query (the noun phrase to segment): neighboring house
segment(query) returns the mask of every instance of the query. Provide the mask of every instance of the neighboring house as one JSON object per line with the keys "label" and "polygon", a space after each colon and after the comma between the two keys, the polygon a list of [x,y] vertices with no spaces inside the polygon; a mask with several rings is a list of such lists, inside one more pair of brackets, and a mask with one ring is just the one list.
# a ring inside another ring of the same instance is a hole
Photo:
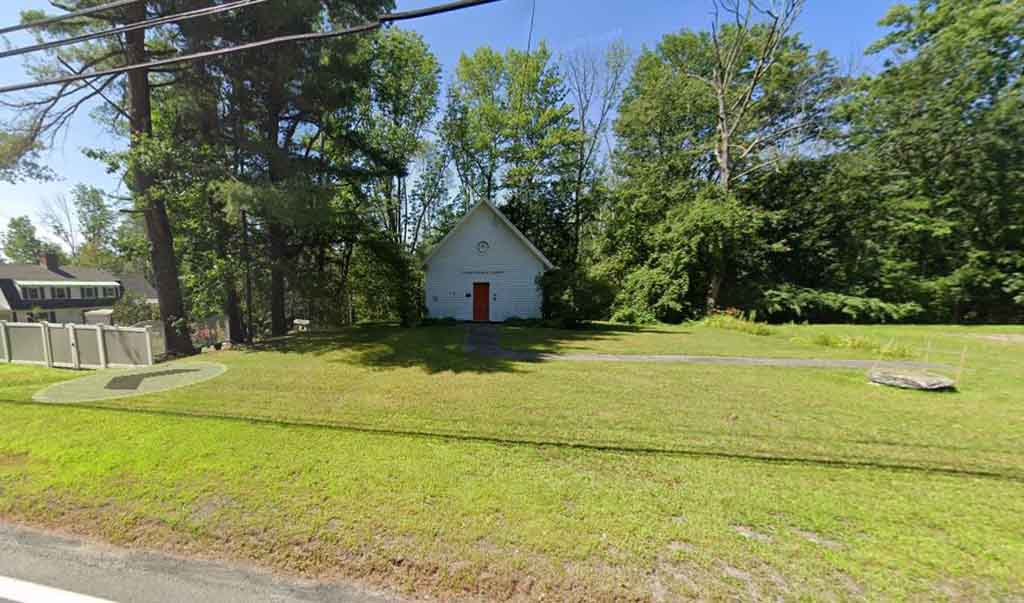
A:
{"label": "neighboring house", "polygon": [[159,302],[157,290],[148,282],[144,275],[136,273],[137,274],[125,274],[116,278],[121,284],[124,290],[136,294],[151,305],[159,305]]}
{"label": "neighboring house", "polygon": [[500,322],[512,317],[537,318],[541,316],[542,294],[538,277],[555,267],[497,208],[487,201],[482,201],[475,206],[433,250],[424,263],[426,274],[426,304],[429,317],[463,320]]}
{"label": "neighboring house", "polygon": [[109,272],[100,269],[69,266],[60,267],[55,256],[46,253],[40,260],[40,264],[0,264],[0,319],[15,322],[44,321],[59,323],[86,323],[85,314],[95,310],[112,308],[116,301],[122,296],[124,289],[119,279]]}

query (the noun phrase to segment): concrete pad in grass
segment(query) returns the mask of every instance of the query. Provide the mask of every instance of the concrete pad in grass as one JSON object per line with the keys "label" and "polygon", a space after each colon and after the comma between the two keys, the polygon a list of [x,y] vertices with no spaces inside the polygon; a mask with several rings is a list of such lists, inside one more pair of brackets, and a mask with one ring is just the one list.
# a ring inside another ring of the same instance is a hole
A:
{"label": "concrete pad in grass", "polygon": [[206,362],[178,362],[153,366],[140,369],[110,370],[97,371],[81,378],[55,384],[33,395],[33,401],[66,404],[91,402],[121,398],[182,388],[218,377],[228,369],[224,365]]}

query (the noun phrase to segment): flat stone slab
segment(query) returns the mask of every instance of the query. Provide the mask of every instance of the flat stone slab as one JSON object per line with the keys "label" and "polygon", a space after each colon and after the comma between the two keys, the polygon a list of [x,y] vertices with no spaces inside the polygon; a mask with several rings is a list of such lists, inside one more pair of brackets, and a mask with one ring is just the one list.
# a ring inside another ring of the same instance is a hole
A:
{"label": "flat stone slab", "polygon": [[33,400],[39,402],[68,404],[100,401],[161,392],[189,386],[218,377],[227,370],[226,366],[217,363],[184,361],[153,366],[140,369],[112,370],[104,370],[93,372],[81,378],[55,384],[35,394]]}
{"label": "flat stone slab", "polygon": [[883,385],[905,389],[909,389],[929,391],[950,391],[955,389],[956,385],[955,381],[947,377],[923,373],[900,373],[889,371],[872,371],[869,376],[871,382]]}

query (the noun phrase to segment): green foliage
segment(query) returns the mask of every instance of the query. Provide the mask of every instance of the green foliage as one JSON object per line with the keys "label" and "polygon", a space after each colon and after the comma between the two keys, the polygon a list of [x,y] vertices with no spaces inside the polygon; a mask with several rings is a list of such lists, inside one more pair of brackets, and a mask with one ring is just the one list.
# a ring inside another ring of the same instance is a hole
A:
{"label": "green foliage", "polygon": [[2,124],[6,127],[0,133],[0,182],[14,183],[25,179],[40,180],[52,180],[55,176],[51,170],[39,162],[42,145],[28,133],[24,132],[19,126],[10,124]]}
{"label": "green foliage", "polygon": [[873,338],[862,336],[839,335],[821,332],[809,337],[803,336],[792,337],[792,341],[796,343],[807,343],[824,347],[846,349],[862,351],[881,359],[911,359],[920,355],[915,347],[897,343],[895,338],[884,344]]}
{"label": "green foliage", "polygon": [[64,253],[55,245],[38,238],[35,227],[27,216],[21,216],[10,219],[6,230],[0,233],[0,250],[11,262],[18,263],[35,264],[39,262],[40,256],[45,253],[55,254],[61,259],[61,263],[65,263]]}
{"label": "green foliage", "polygon": [[126,291],[122,297],[114,303],[112,319],[115,325],[130,326],[143,322],[159,320],[159,309],[156,305],[150,304],[140,295],[132,291]]}
{"label": "green foliage", "polygon": [[575,177],[573,157],[582,135],[573,117],[573,106],[566,101],[567,93],[563,78],[547,47],[543,44],[531,53],[511,50],[502,55],[486,46],[460,58],[455,80],[449,89],[448,107],[441,124],[441,137],[456,169],[465,206],[470,206],[482,198],[496,203],[504,199],[502,209],[514,224],[557,265],[566,268],[575,267],[575,247],[574,200],[570,189]]}
{"label": "green foliage", "polygon": [[702,294],[708,281],[711,266],[723,248],[733,249],[738,255],[734,262],[740,269],[753,268],[764,254],[758,231],[763,218],[759,210],[746,206],[717,187],[705,187],[692,197],[681,199],[644,233],[628,220],[624,203],[615,209],[622,217],[623,222],[615,221],[607,232],[603,246],[608,255],[597,271],[608,281],[622,283],[612,307],[613,320],[625,322],[679,322],[703,312]]}
{"label": "green foliage", "polygon": [[1024,6],[1020,2],[935,0],[922,0],[910,5],[897,5],[881,23],[891,29],[870,51],[891,53],[885,69],[876,77],[864,79],[859,91],[843,110],[851,122],[850,140],[853,151],[862,154],[871,167],[866,185],[874,188],[881,199],[878,219],[889,240],[880,253],[883,263],[880,278],[886,297],[898,299],[908,288],[931,320],[1016,320],[1024,316],[1024,310],[1006,287],[1015,272],[1014,265],[1024,251],[1024,88],[1021,40],[1024,35]]}
{"label": "green foliage", "polygon": [[756,312],[746,314],[740,311],[730,311],[726,311],[713,313],[707,316],[701,321],[704,325],[715,328],[737,331],[757,336],[767,336],[773,334],[773,330],[768,326],[762,323],[756,322]]}
{"label": "green foliage", "polygon": [[763,307],[766,315],[777,321],[794,320],[805,320],[815,322],[846,322],[869,323],[901,322],[915,318],[921,314],[922,308],[914,302],[900,303],[889,303],[876,298],[854,296],[833,292],[788,286],[783,286],[764,291]]}
{"label": "green foliage", "polygon": [[584,321],[602,319],[615,294],[614,289],[610,284],[590,274],[586,274],[576,270],[568,270],[558,267],[541,275],[538,283],[542,293],[542,316],[547,320],[559,322],[567,328],[574,328]]}
{"label": "green foliage", "polygon": [[449,327],[457,325],[458,321],[454,318],[450,317],[436,318],[425,317],[419,322],[419,326],[424,327],[444,326]]}

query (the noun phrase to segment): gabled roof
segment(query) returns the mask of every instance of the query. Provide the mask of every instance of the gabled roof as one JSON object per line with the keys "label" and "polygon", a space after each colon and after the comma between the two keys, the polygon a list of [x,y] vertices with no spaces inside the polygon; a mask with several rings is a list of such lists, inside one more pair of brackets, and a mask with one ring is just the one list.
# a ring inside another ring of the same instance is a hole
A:
{"label": "gabled roof", "polygon": [[5,305],[14,310],[27,310],[37,307],[47,310],[74,308],[108,307],[112,304],[110,299],[58,299],[30,300],[21,298],[16,283],[31,286],[43,286],[51,284],[62,285],[95,286],[115,286],[118,280],[114,275],[102,269],[72,266],[64,266],[52,271],[41,264],[0,264],[0,295],[5,301]]}
{"label": "gabled roof", "polygon": [[498,208],[489,201],[485,199],[479,202],[465,214],[459,222],[431,251],[423,262],[426,266],[434,257],[469,220],[470,216],[483,206],[491,210],[501,221],[527,248],[530,252],[542,262],[546,269],[550,270],[555,268],[554,264],[533,244]]}
{"label": "gabled roof", "polygon": [[135,293],[146,299],[158,299],[158,292],[149,282],[143,274],[135,273],[121,275],[116,279],[120,282],[126,291],[130,291]]}
{"label": "gabled roof", "polygon": [[7,279],[18,281],[69,282],[70,285],[73,281],[106,282],[114,282],[118,280],[114,275],[102,269],[72,266],[62,266],[53,272],[40,264],[0,264],[0,280]]}

